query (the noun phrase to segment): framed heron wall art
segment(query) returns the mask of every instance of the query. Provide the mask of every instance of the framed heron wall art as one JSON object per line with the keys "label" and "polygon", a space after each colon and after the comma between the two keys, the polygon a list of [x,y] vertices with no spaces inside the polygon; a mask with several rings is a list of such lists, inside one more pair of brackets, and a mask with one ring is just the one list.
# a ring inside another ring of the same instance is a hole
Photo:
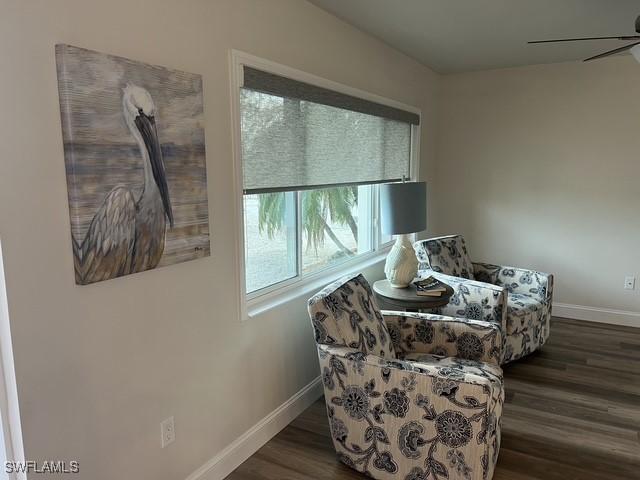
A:
{"label": "framed heron wall art", "polygon": [[56,56],[71,230],[76,283],[88,284],[210,255],[203,110],[202,76],[147,64],[67,45],[56,45]]}

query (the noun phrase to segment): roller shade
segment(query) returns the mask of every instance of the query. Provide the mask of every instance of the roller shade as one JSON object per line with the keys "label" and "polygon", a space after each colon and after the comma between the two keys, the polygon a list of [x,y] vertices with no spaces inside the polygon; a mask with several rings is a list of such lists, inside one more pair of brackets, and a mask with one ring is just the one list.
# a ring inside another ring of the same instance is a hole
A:
{"label": "roller shade", "polygon": [[243,86],[248,89],[282,97],[299,99],[318,104],[326,105],[406,123],[418,125],[421,118],[415,113],[393,107],[306,83],[259,70],[245,66]]}
{"label": "roller shade", "polygon": [[301,190],[341,185],[366,184],[396,181],[409,176],[411,149],[411,125],[420,122],[416,114],[254,69],[244,66],[244,83],[240,98],[243,168],[245,193]]}

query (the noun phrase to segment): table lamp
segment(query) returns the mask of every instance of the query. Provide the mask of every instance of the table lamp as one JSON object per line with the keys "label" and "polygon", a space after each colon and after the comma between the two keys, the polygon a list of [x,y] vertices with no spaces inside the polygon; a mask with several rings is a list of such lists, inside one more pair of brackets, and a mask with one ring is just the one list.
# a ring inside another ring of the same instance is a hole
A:
{"label": "table lamp", "polygon": [[418,268],[418,262],[409,235],[426,229],[426,182],[401,182],[381,185],[380,191],[381,213],[381,224],[382,232],[396,236],[396,240],[387,257],[384,271],[392,287],[399,288],[405,288],[410,285],[417,274]]}

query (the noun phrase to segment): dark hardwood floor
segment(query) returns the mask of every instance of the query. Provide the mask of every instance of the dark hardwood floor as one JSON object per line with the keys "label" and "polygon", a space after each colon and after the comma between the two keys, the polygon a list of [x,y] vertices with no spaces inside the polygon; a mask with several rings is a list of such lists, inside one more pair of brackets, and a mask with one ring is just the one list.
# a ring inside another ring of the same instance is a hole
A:
{"label": "dark hardwood floor", "polygon": [[[640,329],[563,319],[553,319],[550,339],[540,352],[505,367],[506,401],[503,416],[502,445],[494,480],[640,480]],[[364,479],[365,477],[338,463],[331,443],[323,399],[319,400],[226,478],[234,480]]]}

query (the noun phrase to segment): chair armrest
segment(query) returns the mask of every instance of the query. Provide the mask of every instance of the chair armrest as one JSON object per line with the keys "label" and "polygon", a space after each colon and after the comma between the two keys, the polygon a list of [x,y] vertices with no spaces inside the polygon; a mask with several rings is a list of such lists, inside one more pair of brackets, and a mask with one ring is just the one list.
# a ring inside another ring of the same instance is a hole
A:
{"label": "chair armrest", "polygon": [[456,318],[445,316],[421,313],[381,311],[392,339],[397,354],[401,356],[410,353],[425,353],[481,361],[494,364],[499,366],[502,358],[503,332],[500,326],[492,322]]}
{"label": "chair armrest", "polygon": [[503,286],[509,293],[517,293],[537,297],[540,301],[550,304],[552,300],[553,286],[553,275],[528,269],[484,263],[474,263],[474,274],[479,280],[486,281],[498,286]]}
{"label": "chair armrest", "polygon": [[[481,465],[491,471],[497,460],[500,441],[500,422],[504,393],[502,378],[494,367],[483,369],[480,363],[470,367],[463,363],[457,364],[429,365],[385,359],[349,348],[319,344],[318,350],[331,436],[340,461],[361,472],[377,472],[386,478],[397,475],[399,471],[413,473],[415,478],[458,478],[457,472],[466,472]],[[451,464],[449,447],[468,445],[456,465]]]}
{"label": "chair armrest", "polygon": [[448,275],[428,270],[424,270],[418,273],[422,278],[431,275],[453,288],[454,293],[445,307],[440,308],[437,312],[447,316],[492,322],[501,326],[506,333],[507,323],[507,291],[504,287],[488,283]]}

